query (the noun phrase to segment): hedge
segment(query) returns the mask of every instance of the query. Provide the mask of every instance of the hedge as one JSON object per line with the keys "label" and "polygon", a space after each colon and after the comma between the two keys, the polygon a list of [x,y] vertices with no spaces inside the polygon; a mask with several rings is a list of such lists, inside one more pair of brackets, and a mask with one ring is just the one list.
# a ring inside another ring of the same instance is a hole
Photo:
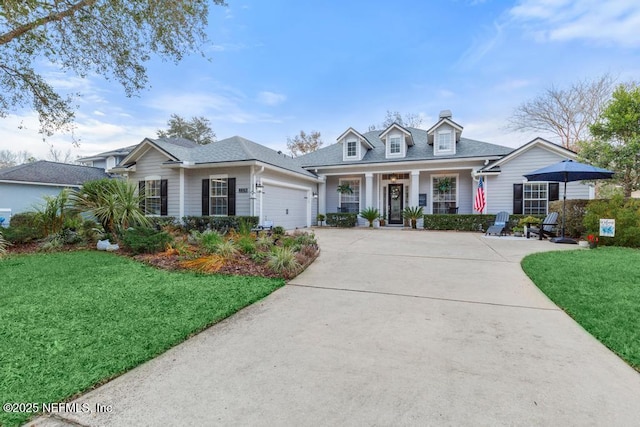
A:
{"label": "hedge", "polygon": [[345,227],[355,227],[357,222],[357,213],[326,213],[326,224],[330,226]]}
{"label": "hedge", "polygon": [[259,222],[259,218],[254,216],[227,216],[223,217],[211,216],[185,216],[183,219],[184,228],[188,232],[195,230],[202,232],[208,229],[224,232],[232,229],[239,230],[241,221],[244,221],[251,229],[257,226]]}
{"label": "hedge", "polygon": [[[591,200],[583,199],[572,199],[566,201],[565,236],[577,238],[582,236],[586,233],[586,228],[583,223],[584,216],[585,216],[587,207]],[[558,229],[560,229],[562,225],[563,207],[563,201],[561,200],[549,202],[549,212],[556,212],[559,214],[558,219]]]}
{"label": "hedge", "polygon": [[[426,214],[423,219],[424,228],[430,230],[445,230],[468,231],[475,231],[484,232],[491,225],[495,222],[496,214]],[[509,228],[511,229],[518,225],[519,220],[530,215],[517,215],[511,214],[509,218]]]}
{"label": "hedge", "polygon": [[164,227],[174,225],[178,225],[176,217],[170,216],[161,216],[159,217],[147,217],[147,219],[150,223],[152,228],[159,230]]}
{"label": "hedge", "polygon": [[590,234],[598,235],[599,231],[599,219],[604,218],[615,219],[615,237],[599,237],[599,244],[604,245],[623,246],[627,247],[640,248],[640,199],[635,199],[631,198],[627,199],[621,196],[615,196],[610,199],[599,199],[589,201],[583,221],[585,235]]}

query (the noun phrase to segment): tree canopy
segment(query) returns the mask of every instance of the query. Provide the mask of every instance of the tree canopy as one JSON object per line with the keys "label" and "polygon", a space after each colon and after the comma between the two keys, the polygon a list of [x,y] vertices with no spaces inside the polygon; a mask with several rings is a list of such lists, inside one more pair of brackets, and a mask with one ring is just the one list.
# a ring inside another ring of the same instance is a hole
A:
{"label": "tree canopy", "polygon": [[378,125],[373,124],[369,126],[369,130],[372,131],[378,129],[385,129],[394,123],[396,123],[404,127],[411,127],[418,128],[423,124],[423,119],[421,115],[413,113],[407,113],[403,115],[400,112],[387,110],[386,114],[385,119],[382,124]]}
{"label": "tree canopy", "polygon": [[145,64],[154,54],[177,62],[187,54],[199,50],[205,39],[209,4],[224,5],[224,0],[208,0],[158,1],[136,0],[3,0],[0,6],[0,117],[28,106],[36,111],[39,117],[41,132],[48,135],[69,125],[74,120],[73,99],[68,95],[61,95],[34,65],[40,61],[52,64],[66,73],[71,73],[83,78],[92,73],[120,83],[129,97],[148,85]]}
{"label": "tree canopy", "polygon": [[156,135],[160,138],[175,138],[173,137],[185,138],[202,145],[208,144],[216,141],[216,134],[211,128],[210,121],[204,117],[193,117],[189,121],[177,114],[172,114],[167,123],[168,129],[166,130],[158,130]]}
{"label": "tree canopy", "polygon": [[614,80],[608,73],[597,79],[580,81],[567,88],[560,88],[552,86],[536,97],[521,104],[516,108],[509,120],[508,128],[517,131],[537,131],[553,134],[559,138],[563,147],[574,150],[578,148],[577,142],[586,139],[589,134],[589,126],[595,122],[599,116],[614,87]]}
{"label": "tree canopy", "polygon": [[321,139],[321,133],[317,131],[312,131],[308,134],[301,129],[300,133],[293,138],[287,138],[287,147],[291,154],[295,157],[315,151],[323,145],[323,141]]}
{"label": "tree canopy", "polygon": [[615,171],[614,181],[623,187],[624,195],[628,198],[633,191],[640,189],[640,85],[619,85],[613,93],[612,99],[607,105],[596,122],[589,128],[594,139],[581,142],[581,158],[597,166]]}

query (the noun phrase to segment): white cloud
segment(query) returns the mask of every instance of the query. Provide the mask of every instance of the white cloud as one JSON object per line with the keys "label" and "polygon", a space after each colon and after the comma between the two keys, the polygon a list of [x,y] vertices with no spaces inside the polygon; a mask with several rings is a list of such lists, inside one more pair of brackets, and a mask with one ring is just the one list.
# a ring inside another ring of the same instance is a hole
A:
{"label": "white cloud", "polygon": [[268,91],[263,91],[258,93],[257,101],[263,104],[270,106],[275,106],[280,104],[286,100],[286,95]]}
{"label": "white cloud", "polygon": [[640,3],[636,0],[523,0],[508,12],[515,23],[523,25],[526,31],[540,41],[560,41],[585,40],[591,43],[601,45],[613,45],[629,47],[640,47],[640,37],[638,37],[640,26]]}

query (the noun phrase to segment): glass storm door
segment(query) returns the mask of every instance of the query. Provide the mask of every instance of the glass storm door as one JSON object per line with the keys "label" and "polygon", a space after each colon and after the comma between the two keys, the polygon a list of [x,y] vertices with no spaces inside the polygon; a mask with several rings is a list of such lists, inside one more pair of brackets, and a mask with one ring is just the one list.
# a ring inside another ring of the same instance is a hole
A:
{"label": "glass storm door", "polygon": [[389,224],[403,224],[402,209],[403,211],[403,184],[389,184],[388,188],[389,212]]}

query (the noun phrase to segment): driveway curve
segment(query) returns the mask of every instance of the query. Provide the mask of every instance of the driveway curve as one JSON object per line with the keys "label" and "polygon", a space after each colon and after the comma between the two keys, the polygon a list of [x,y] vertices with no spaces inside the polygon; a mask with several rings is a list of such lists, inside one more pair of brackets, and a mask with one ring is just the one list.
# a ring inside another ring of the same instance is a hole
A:
{"label": "driveway curve", "polygon": [[322,229],[315,230],[323,253],[309,269],[274,294],[130,372],[79,398],[78,403],[112,405],[112,412],[97,414],[75,414],[54,418],[39,418],[33,425],[64,425],[68,422],[84,425],[283,425],[300,426],[339,425],[637,425],[640,418],[640,375],[598,342],[544,296],[522,272],[519,262],[525,254],[539,251],[577,248],[524,239],[488,238],[472,233],[411,231],[395,229]]}

